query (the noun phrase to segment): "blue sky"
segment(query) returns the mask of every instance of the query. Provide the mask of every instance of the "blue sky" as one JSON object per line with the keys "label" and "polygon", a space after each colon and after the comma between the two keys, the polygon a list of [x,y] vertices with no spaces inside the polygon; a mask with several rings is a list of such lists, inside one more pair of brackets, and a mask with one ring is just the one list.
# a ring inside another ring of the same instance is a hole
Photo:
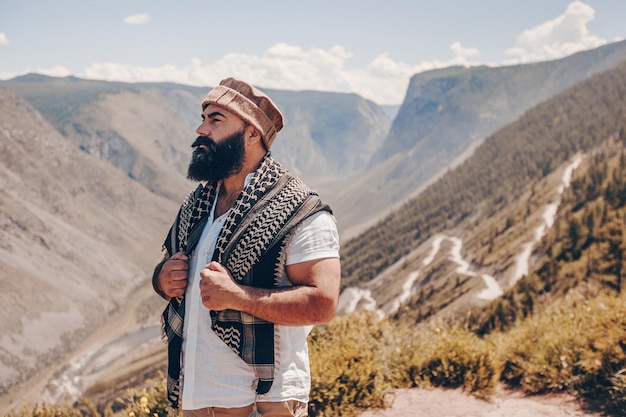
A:
{"label": "blue sky", "polygon": [[380,104],[401,104],[411,75],[425,70],[453,65],[506,65],[554,59],[623,39],[626,35],[626,1],[622,0],[388,0],[384,1],[328,0],[301,1],[293,0],[223,0],[219,1],[167,0],[90,1],[86,0],[0,0],[0,80],[31,72],[58,76],[74,75],[84,78],[126,81],[170,81],[199,86],[211,86],[228,76],[235,76],[265,88],[355,92]]}

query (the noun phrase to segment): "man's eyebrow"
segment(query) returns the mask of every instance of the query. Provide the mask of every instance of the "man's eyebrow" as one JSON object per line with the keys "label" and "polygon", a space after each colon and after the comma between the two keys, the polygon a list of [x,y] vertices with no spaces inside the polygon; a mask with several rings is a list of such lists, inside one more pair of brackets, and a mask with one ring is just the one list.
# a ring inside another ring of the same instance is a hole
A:
{"label": "man's eyebrow", "polygon": [[210,113],[205,117],[210,118],[214,118],[220,116],[224,118],[226,117],[225,115],[218,111],[215,111]]}

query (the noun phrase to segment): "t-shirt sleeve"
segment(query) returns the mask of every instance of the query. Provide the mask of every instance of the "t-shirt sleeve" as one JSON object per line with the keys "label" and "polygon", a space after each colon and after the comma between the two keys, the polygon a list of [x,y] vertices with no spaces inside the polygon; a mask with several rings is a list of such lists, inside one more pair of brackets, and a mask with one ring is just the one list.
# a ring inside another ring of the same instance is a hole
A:
{"label": "t-shirt sleeve", "polygon": [[328,258],[339,258],[339,236],[336,224],[334,218],[327,212],[322,211],[315,214],[303,221],[296,231],[287,250],[286,257],[286,265],[294,264],[317,259]]}

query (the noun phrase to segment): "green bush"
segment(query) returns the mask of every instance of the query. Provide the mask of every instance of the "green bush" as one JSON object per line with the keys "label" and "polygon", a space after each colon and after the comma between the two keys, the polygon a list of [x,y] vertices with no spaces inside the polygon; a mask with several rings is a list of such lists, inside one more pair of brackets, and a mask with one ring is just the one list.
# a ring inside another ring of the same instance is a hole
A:
{"label": "green bush", "polygon": [[451,328],[439,327],[431,331],[424,330],[415,334],[413,342],[406,345],[405,364],[399,364],[406,372],[412,386],[426,385],[450,388],[461,387],[479,397],[486,397],[492,392],[495,385],[496,370],[493,364],[493,353],[487,343],[474,334],[460,327],[456,326]]}
{"label": "green bush", "polygon": [[27,405],[23,407],[21,411],[11,411],[4,416],[6,417],[24,417],[28,416],[37,417],[84,417],[80,410],[67,403],[61,403],[59,404],[43,404]]}
{"label": "green bush", "polygon": [[374,313],[362,313],[346,317],[338,317],[326,326],[316,328],[310,338],[311,352],[312,382],[310,409],[311,416],[353,416],[366,409],[387,407],[388,395],[392,388],[418,386],[460,387],[479,397],[487,397],[495,386],[496,369],[493,364],[493,349],[476,335],[460,327],[430,329],[423,326],[417,329],[404,327],[388,320],[380,320]]}
{"label": "green bush", "polygon": [[[128,397],[124,414],[129,417],[168,417],[169,403],[167,397],[166,379],[163,373],[159,371],[159,376],[153,380],[149,381],[145,387],[138,390],[134,389],[128,391]],[[177,414],[181,416],[180,408]]]}
{"label": "green bush", "polygon": [[501,380],[514,387],[520,387],[527,393],[566,391],[582,396],[588,403],[608,412],[623,415],[626,390],[624,388],[626,361],[626,321],[624,296],[602,295],[590,301],[560,302],[542,314],[526,320],[504,337],[505,343],[501,351]]}
{"label": "green bush", "polygon": [[309,411],[312,416],[352,416],[358,414],[359,410],[374,408],[382,408],[386,406],[386,395],[390,392],[388,348],[392,345],[389,323],[381,320],[372,312],[345,317],[337,317],[327,325],[317,327],[310,336],[310,350],[312,379]]}

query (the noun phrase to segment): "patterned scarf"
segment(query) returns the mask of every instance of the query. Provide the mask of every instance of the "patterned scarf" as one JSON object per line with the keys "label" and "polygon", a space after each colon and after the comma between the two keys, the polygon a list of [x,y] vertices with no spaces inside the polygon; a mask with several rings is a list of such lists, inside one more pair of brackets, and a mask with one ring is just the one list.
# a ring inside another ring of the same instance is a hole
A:
{"label": "patterned scarf", "polygon": [[[286,238],[296,225],[317,211],[331,209],[322,204],[317,194],[281,167],[268,153],[230,211],[218,237],[212,259],[226,266],[235,280],[242,285],[270,288],[276,286],[280,274],[276,264],[282,252]],[[274,376],[274,324],[242,312],[231,310],[211,311],[212,328],[223,341],[247,363],[252,366],[258,379],[256,393],[263,394],[270,390]],[[165,242],[165,247],[170,255],[182,250],[190,256],[203,229],[215,199],[216,183],[199,187],[185,199]],[[162,316],[163,331],[168,341],[168,374],[167,379],[168,397],[172,408],[177,409],[180,395],[180,370],[185,302],[184,297],[171,299]],[[254,268],[267,256],[272,258],[270,273],[252,274]]]}

